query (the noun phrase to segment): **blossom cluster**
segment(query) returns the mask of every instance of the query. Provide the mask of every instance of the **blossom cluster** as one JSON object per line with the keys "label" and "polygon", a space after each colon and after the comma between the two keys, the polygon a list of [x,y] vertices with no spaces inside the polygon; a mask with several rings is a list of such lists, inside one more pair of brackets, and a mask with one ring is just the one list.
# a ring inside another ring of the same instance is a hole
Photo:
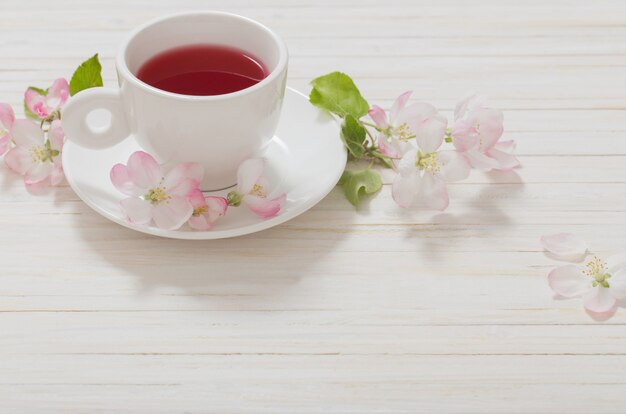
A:
{"label": "blossom cluster", "polygon": [[110,170],[110,179],[115,187],[126,196],[120,203],[128,222],[139,225],[146,225],[152,222],[161,229],[172,230],[178,229],[186,223],[194,230],[211,230],[215,221],[226,214],[229,206],[245,205],[253,213],[262,218],[271,218],[279,213],[286,198],[284,193],[272,198],[268,196],[268,185],[263,175],[265,161],[260,158],[253,158],[244,161],[238,168],[236,189],[228,193],[228,197],[214,196],[205,196],[199,188],[204,176],[204,169],[200,163],[183,163],[164,173],[161,167],[151,155],[142,151],[137,151],[130,156],[126,164],[118,163]]}
{"label": "blossom cluster", "polygon": [[590,256],[587,245],[580,237],[570,233],[559,233],[543,236],[541,240],[542,247],[559,261],[580,262],[587,260],[584,267],[570,264],[557,267],[548,274],[548,283],[553,292],[559,296],[567,298],[582,297],[584,307],[589,311],[596,314],[608,314],[613,311],[620,300],[626,299],[626,259],[619,255],[610,256],[606,260],[595,254],[591,259],[585,260]]}
{"label": "blossom cluster", "polygon": [[[393,198],[400,207],[409,207],[419,200],[424,206],[438,210],[445,210],[449,204],[447,183],[463,180],[468,177],[471,167],[485,171],[494,170],[510,170],[520,165],[513,153],[516,144],[513,140],[500,141],[504,132],[502,111],[485,106],[483,98],[477,95],[471,95],[463,99],[456,105],[453,124],[449,128],[447,119],[432,105],[427,103],[415,103],[407,105],[411,91],[402,94],[396,99],[388,115],[381,107],[374,105],[367,112],[373,123],[365,126],[376,129],[377,135],[376,142],[380,153],[392,160],[397,174],[393,182],[392,191]],[[442,149],[445,143],[453,143],[453,149]]]}
{"label": "blossom cluster", "polygon": [[24,177],[24,184],[30,189],[48,184],[54,187],[63,181],[63,167],[61,161],[61,156],[64,140],[64,135],[60,119],[60,110],[69,97],[69,85],[66,79],[58,78],[48,89],[28,88],[24,94],[24,103],[25,111],[31,119],[16,119],[12,107],[5,103],[0,103],[0,155],[4,155],[4,160],[9,169]]}

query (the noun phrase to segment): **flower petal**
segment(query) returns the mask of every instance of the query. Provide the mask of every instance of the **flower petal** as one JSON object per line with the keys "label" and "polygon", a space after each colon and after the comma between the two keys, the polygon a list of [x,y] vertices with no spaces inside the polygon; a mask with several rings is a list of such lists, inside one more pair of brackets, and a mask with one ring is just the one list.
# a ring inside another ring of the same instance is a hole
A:
{"label": "flower petal", "polygon": [[277,215],[280,211],[283,203],[286,199],[286,194],[282,194],[277,197],[272,199],[261,197],[255,195],[247,194],[242,199],[242,201],[253,213],[262,218],[269,218]]}
{"label": "flower petal", "polygon": [[13,126],[15,118],[14,112],[12,108],[9,104],[5,103],[0,103],[0,129],[10,132]]}
{"label": "flower petal", "polygon": [[205,199],[208,210],[206,214],[211,222],[214,222],[216,219],[225,215],[227,211],[228,206],[228,202],[226,198],[222,197],[214,196],[209,196],[205,198]]}
{"label": "flower petal", "polygon": [[475,92],[471,92],[464,97],[456,104],[454,112],[454,120],[457,121],[465,116],[470,107],[474,106],[474,104],[479,97]]}
{"label": "flower petal", "polygon": [[466,179],[469,175],[471,168],[468,161],[463,155],[456,151],[446,150],[438,153],[438,157],[439,161],[442,165],[441,169],[441,173],[447,182],[453,182]]}
{"label": "flower petal", "polygon": [[35,184],[40,182],[48,178],[52,172],[54,168],[54,163],[46,161],[44,162],[39,162],[33,163],[24,176],[24,180],[27,185]]}
{"label": "flower petal", "polygon": [[194,209],[198,209],[199,208],[204,207],[207,205],[206,200],[204,195],[200,189],[194,189],[189,193],[188,198],[189,201]]}
{"label": "flower petal", "polygon": [[188,223],[190,227],[196,230],[209,230],[217,219],[225,214],[228,206],[228,202],[225,197],[211,196],[205,197],[199,189],[191,192],[189,200],[194,209],[205,207],[207,212],[198,215],[190,217]]}
{"label": "flower petal", "polygon": [[192,229],[202,231],[210,230],[212,227],[212,222],[203,214],[196,216],[191,216],[188,221],[188,224]]}
{"label": "flower petal", "polygon": [[[418,102],[405,107],[398,111],[396,120],[395,118],[392,123],[396,128],[406,122],[410,126],[418,126],[425,120],[437,114],[436,108],[431,104],[423,102]],[[417,127],[412,129],[414,130],[418,128]]]}
{"label": "flower petal", "polygon": [[166,202],[162,202],[152,207],[152,217],[158,228],[169,230],[174,230],[179,228],[192,217],[193,207],[186,197],[174,195]]}
{"label": "flower petal", "polygon": [[515,151],[516,147],[516,141],[514,140],[508,140],[504,141],[499,141],[492,147],[500,151],[508,154],[512,154]]}
{"label": "flower petal", "polygon": [[373,120],[378,127],[383,128],[387,128],[388,125],[387,118],[385,111],[381,107],[377,105],[373,105],[371,109],[369,109],[368,113],[369,117]]}
{"label": "flower petal", "polygon": [[444,117],[438,114],[436,108],[430,104],[426,103],[415,103],[404,108],[398,115],[397,120],[393,121],[394,128],[406,124],[411,134],[415,135],[417,144],[421,150],[428,153],[436,151],[442,143],[444,138],[447,121]]}
{"label": "flower petal", "polygon": [[50,110],[45,104],[45,97],[41,95],[33,89],[28,88],[25,92],[24,97],[24,101],[26,106],[32,113],[36,115],[40,118],[44,118],[50,114]]}
{"label": "flower petal", "polygon": [[417,144],[425,153],[434,152],[442,145],[444,139],[447,126],[447,120],[444,116],[437,114],[422,122],[419,129],[415,131]]}
{"label": "flower petal", "polygon": [[126,215],[129,222],[136,224],[148,224],[152,217],[152,204],[149,202],[136,197],[130,197],[120,201],[120,204],[123,210]]}
{"label": "flower petal", "polygon": [[471,119],[469,122],[474,125],[479,125],[479,140],[481,149],[487,150],[493,147],[503,134],[503,115],[500,110],[489,108],[478,108],[473,111],[471,115]]}
{"label": "flower petal", "polygon": [[204,176],[204,169],[202,165],[198,163],[182,163],[171,170],[165,177],[162,185],[167,189],[168,193],[181,196],[188,196],[191,191],[198,188]]}
{"label": "flower petal", "polygon": [[471,166],[477,169],[485,171],[489,171],[498,168],[499,164],[497,160],[489,157],[476,148],[467,150],[463,153],[467,158]]}
{"label": "flower petal", "polygon": [[406,208],[413,204],[420,188],[421,178],[419,171],[413,166],[412,171],[397,174],[392,185],[392,196],[395,202],[401,207]]}
{"label": "flower petal", "polygon": [[412,93],[412,91],[406,91],[397,97],[392,106],[390,113],[390,119],[391,123],[395,125],[395,121],[396,121],[401,111],[405,108],[406,104]]}
{"label": "flower petal", "polygon": [[606,288],[599,285],[597,287],[593,288],[589,291],[583,296],[583,304],[586,309],[592,312],[599,313],[603,313],[608,312],[612,310],[616,303],[616,299],[610,294],[610,288]]}
{"label": "flower petal", "polygon": [[386,135],[384,133],[380,133],[377,138],[377,143],[378,149],[381,154],[394,159],[400,158],[400,154],[391,146]]}
{"label": "flower petal", "polygon": [[478,147],[478,134],[476,130],[475,126],[463,120],[458,120],[452,128],[451,135],[453,139],[453,143],[456,149],[460,151],[466,151]]}
{"label": "flower petal", "polygon": [[52,111],[59,108],[63,106],[67,100],[69,96],[69,85],[66,79],[62,78],[59,78],[54,81],[52,85],[49,89],[47,94],[45,98],[46,104],[50,109]]}
{"label": "flower petal", "polygon": [[508,171],[520,166],[519,160],[514,155],[499,150],[494,147],[489,150],[486,155],[496,161],[499,165],[493,169],[501,171]]}
{"label": "flower petal", "polygon": [[254,158],[252,159],[248,159],[242,162],[238,169],[237,176],[237,188],[239,193],[244,194],[248,194],[252,189],[262,175],[265,164],[264,158]]}
{"label": "flower petal", "polygon": [[449,204],[449,197],[445,180],[440,175],[434,175],[430,173],[426,173],[422,178],[420,189],[418,196],[421,202],[430,208],[441,211],[445,210]]}
{"label": "flower petal", "polygon": [[616,273],[621,270],[626,270],[626,254],[616,254],[618,255],[613,255],[607,258],[606,261],[607,267],[610,273]]}
{"label": "flower petal", "polygon": [[4,157],[5,162],[8,167],[13,171],[23,176],[31,167],[33,163],[32,156],[29,148],[22,146],[18,146],[9,150]]}
{"label": "flower petal", "polygon": [[64,140],[64,136],[65,138],[64,132],[62,128],[61,121],[56,120],[51,123],[48,133],[48,138],[51,144],[51,148],[58,151],[62,151]]}
{"label": "flower petal", "polygon": [[137,187],[145,190],[157,187],[162,179],[163,178],[161,168],[153,157],[147,153],[142,151],[136,151],[128,158],[127,166],[128,176]]}
{"label": "flower petal", "polygon": [[617,299],[620,300],[626,299],[626,270],[620,269],[611,274],[611,278],[607,279],[610,287],[609,289],[612,296]]}
{"label": "flower petal", "polygon": [[54,167],[50,174],[50,185],[53,186],[58,186],[63,180],[64,176],[64,172],[63,167],[61,162],[56,162],[58,163],[55,163]]}
{"label": "flower petal", "polygon": [[548,251],[562,260],[571,260],[575,261],[582,260],[586,255],[588,248],[586,243],[582,238],[571,233],[556,233],[558,234],[545,235],[540,238],[542,246]]}
{"label": "flower petal", "polygon": [[590,279],[584,276],[580,268],[574,265],[565,265],[553,269],[548,275],[548,282],[551,289],[558,295],[569,298],[579,296],[588,291],[590,287]]}
{"label": "flower petal", "polygon": [[14,123],[12,133],[13,138],[17,146],[24,146],[31,147],[37,145],[44,145],[44,133],[40,127],[35,123],[29,120],[23,119],[17,119]]}
{"label": "flower petal", "polygon": [[397,168],[399,174],[406,176],[417,172],[417,168],[416,165],[418,154],[417,150],[413,147],[412,149],[407,151],[399,162]]}
{"label": "flower petal", "polygon": [[10,134],[3,135],[5,136],[0,137],[0,156],[5,154],[10,147],[11,145],[12,138]]}
{"label": "flower petal", "polygon": [[147,189],[143,189],[136,186],[132,180],[130,179],[127,167],[123,164],[119,163],[114,165],[110,172],[110,178],[112,183],[118,191],[124,194],[129,196],[140,197],[146,193]]}

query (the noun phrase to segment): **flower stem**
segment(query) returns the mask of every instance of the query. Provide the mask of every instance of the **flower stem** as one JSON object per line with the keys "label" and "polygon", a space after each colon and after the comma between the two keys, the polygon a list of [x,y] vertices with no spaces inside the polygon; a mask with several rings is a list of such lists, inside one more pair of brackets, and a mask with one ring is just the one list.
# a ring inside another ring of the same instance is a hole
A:
{"label": "flower stem", "polygon": [[371,127],[377,130],[378,131],[382,131],[383,129],[378,126],[378,125],[370,123],[365,121],[359,120],[359,122],[363,125]]}

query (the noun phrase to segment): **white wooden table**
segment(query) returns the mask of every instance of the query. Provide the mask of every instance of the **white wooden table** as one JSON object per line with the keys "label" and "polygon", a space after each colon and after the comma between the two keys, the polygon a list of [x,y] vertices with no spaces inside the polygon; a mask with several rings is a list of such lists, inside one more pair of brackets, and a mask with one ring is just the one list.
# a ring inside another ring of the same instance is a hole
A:
{"label": "white wooden table", "polygon": [[103,60],[105,84],[115,85],[113,56],[126,31],[153,17],[185,9],[214,8],[248,15],[278,30],[291,48],[290,85],[308,93],[308,80],[336,69],[350,73],[370,101],[388,107],[395,96],[407,89],[450,114],[456,100],[470,90],[480,90],[505,112],[506,137],[516,139],[524,168],[510,174],[473,174],[468,181],[451,186],[451,207],[443,214],[401,211],[391,200],[389,186],[358,212],[335,190],[313,210],[277,228],[237,239],[208,242],[184,242],[149,237],[114,225],[85,206],[67,186],[41,196],[28,195],[19,179],[0,166],[0,413],[438,413],[626,413],[626,311],[621,308],[611,320],[596,323],[584,312],[579,301],[554,301],[544,276],[555,263],[543,255],[537,240],[541,234],[569,230],[583,235],[595,251],[605,256],[626,249],[626,6],[623,1],[475,1],[255,0],[3,1],[0,6],[0,99],[19,107],[26,85],[47,86],[57,76],[69,77],[77,64],[97,51]]}

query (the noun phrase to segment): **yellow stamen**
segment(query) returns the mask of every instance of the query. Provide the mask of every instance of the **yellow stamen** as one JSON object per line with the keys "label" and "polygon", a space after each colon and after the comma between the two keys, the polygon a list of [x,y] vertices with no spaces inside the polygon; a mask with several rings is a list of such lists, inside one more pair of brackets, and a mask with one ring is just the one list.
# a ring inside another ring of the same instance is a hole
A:
{"label": "yellow stamen", "polygon": [[424,155],[420,152],[418,155],[418,159],[416,165],[419,169],[424,170],[432,174],[438,173],[441,169],[441,165],[438,159],[438,153],[429,153]]}
{"label": "yellow stamen", "polygon": [[205,213],[209,210],[208,209],[205,205],[204,207],[199,207],[195,209],[194,210],[192,214],[194,216],[199,216],[204,213]]}
{"label": "yellow stamen", "polygon": [[601,285],[606,288],[610,287],[609,283],[607,279],[611,279],[611,275],[612,274],[608,273],[607,263],[597,256],[595,256],[592,260],[586,263],[586,270],[582,270],[584,274],[592,278],[593,278],[592,285],[594,287]]}
{"label": "yellow stamen", "polygon": [[407,123],[403,123],[395,128],[394,129],[393,131],[399,140],[404,141],[411,139],[415,137]]}
{"label": "yellow stamen", "polygon": [[251,195],[256,195],[261,197],[265,197],[265,194],[262,186],[258,184],[255,184],[250,192]]}
{"label": "yellow stamen", "polygon": [[171,198],[171,196],[167,194],[165,187],[157,187],[149,190],[149,192],[144,197],[153,204],[158,204],[162,202],[168,202]]}
{"label": "yellow stamen", "polygon": [[32,152],[31,157],[34,163],[35,162],[41,162],[45,161],[48,156],[48,152],[44,146],[36,146],[31,149]]}
{"label": "yellow stamen", "polygon": [[478,137],[479,142],[479,146],[482,148],[484,144],[484,140],[483,139],[480,130],[481,126],[480,123],[477,123],[475,127]]}

